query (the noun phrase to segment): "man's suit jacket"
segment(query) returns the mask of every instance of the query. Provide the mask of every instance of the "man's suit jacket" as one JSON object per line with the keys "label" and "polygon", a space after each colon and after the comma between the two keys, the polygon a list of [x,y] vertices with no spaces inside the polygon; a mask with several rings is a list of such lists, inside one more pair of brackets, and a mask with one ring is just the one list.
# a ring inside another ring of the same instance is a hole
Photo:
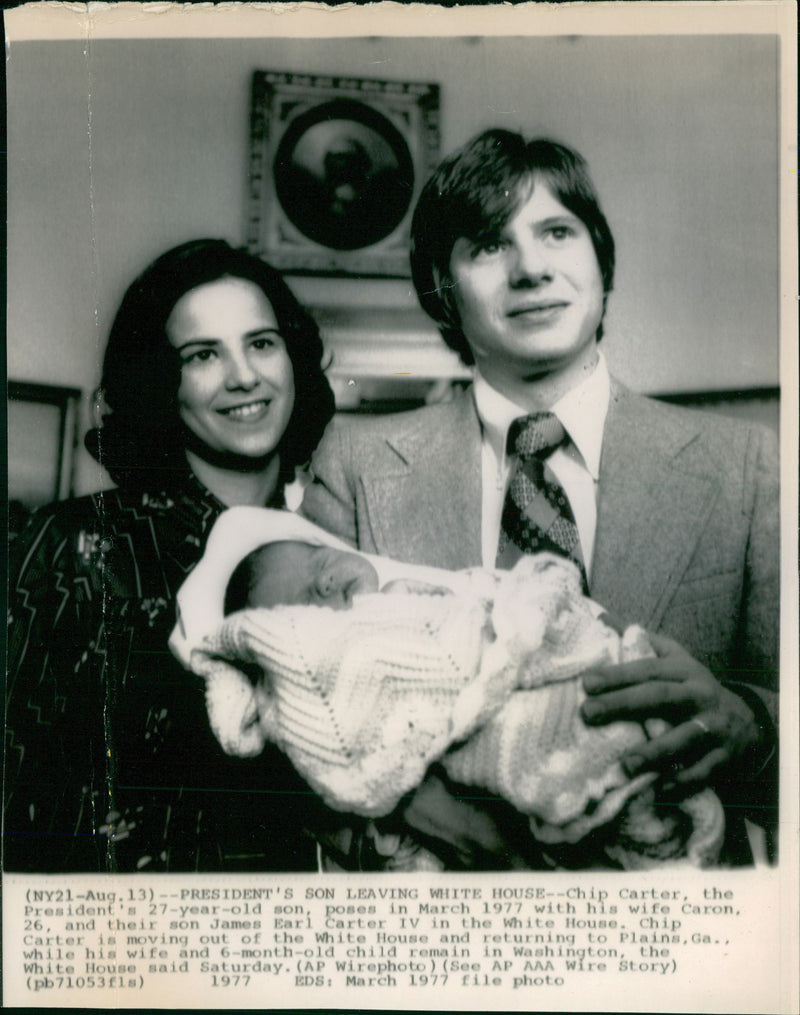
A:
{"label": "man's suit jacket", "polygon": [[[715,673],[775,689],[779,595],[777,442],[767,429],[706,413],[676,408],[639,396],[614,382],[604,435],[599,477],[597,533],[590,582],[591,596],[617,617],[672,636]],[[411,562],[456,569],[481,564],[481,433],[470,391],[451,402],[393,416],[336,420],[313,458],[314,483],[307,489],[302,511],[309,518],[361,549]]]}
{"label": "man's suit jacket", "polygon": [[[598,515],[590,595],[619,619],[671,636],[749,703],[763,727],[776,723],[779,598],[779,545],[777,447],[774,435],[766,428],[700,412],[677,408],[639,396],[613,381],[603,440],[598,489]],[[302,510],[309,518],[363,550],[411,562],[456,569],[481,564],[481,430],[470,391],[448,403],[388,417],[339,419],[327,432],[313,460],[314,481],[307,489]],[[771,801],[775,779],[774,764],[762,769],[759,786],[749,782],[731,790],[730,799]]]}

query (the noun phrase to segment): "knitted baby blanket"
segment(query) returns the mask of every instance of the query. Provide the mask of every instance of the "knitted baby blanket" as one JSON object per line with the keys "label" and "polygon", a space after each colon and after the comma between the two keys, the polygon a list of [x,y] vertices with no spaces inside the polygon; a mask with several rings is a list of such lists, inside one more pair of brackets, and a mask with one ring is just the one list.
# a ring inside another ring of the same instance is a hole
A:
{"label": "knitted baby blanket", "polygon": [[[584,693],[578,676],[596,664],[627,661],[651,653],[645,632],[633,626],[620,637],[581,594],[577,571],[562,558],[536,554],[522,559],[512,572],[473,571],[467,594],[379,594],[357,597],[348,612],[304,605],[250,610],[232,615],[191,659],[192,669],[205,679],[208,714],[213,731],[226,752],[244,757],[258,754],[268,740],[280,746],[312,788],[334,809],[374,817],[391,813],[403,795],[418,785],[431,762],[439,759],[454,780],[499,794],[530,818],[531,832],[545,844],[574,843],[617,818],[617,858],[625,867],[644,866],[672,857],[701,867],[715,862],[725,832],[721,804],[709,789],[667,810],[655,807],[655,772],[628,779],[619,761],[626,751],[665,727],[658,721],[586,727],[578,712]],[[253,682],[244,674],[253,663],[262,676]]]}

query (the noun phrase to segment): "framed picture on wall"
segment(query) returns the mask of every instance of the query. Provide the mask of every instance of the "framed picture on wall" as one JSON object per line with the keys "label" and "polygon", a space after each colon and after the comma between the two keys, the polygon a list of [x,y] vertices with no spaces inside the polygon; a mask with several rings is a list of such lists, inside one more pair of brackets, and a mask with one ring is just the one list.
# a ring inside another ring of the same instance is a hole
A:
{"label": "framed picture on wall", "polygon": [[252,86],[247,241],[249,251],[263,256],[278,268],[301,273],[407,277],[410,218],[420,187],[439,159],[439,88],[435,83],[399,82],[264,71],[255,71]]}
{"label": "framed picture on wall", "polygon": [[72,495],[73,461],[77,437],[78,409],[81,391],[75,388],[10,380],[8,386],[8,497],[10,508],[10,529],[12,533],[18,528],[25,513],[50,502]]}

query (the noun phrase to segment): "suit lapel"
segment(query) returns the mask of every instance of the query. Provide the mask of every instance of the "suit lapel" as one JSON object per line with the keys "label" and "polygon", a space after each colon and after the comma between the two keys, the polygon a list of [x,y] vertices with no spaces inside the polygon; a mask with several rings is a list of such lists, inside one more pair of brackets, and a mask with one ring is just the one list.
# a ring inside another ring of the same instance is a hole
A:
{"label": "suit lapel", "polygon": [[384,457],[377,467],[362,473],[362,484],[370,525],[377,550],[400,560],[455,569],[479,564],[481,559],[481,506],[480,428],[470,392],[445,405],[398,420],[397,430],[387,438]]}
{"label": "suit lapel", "polygon": [[718,493],[718,483],[707,471],[682,464],[680,453],[697,440],[701,429],[691,417],[679,417],[655,411],[653,404],[614,385],[604,435],[599,481],[598,517],[591,585],[591,596],[626,621],[656,627],[692,557],[701,534],[706,525]]}
{"label": "suit lapel", "polygon": [[[592,597],[625,620],[656,627],[691,559],[718,496],[718,484],[712,474],[682,454],[703,432],[693,417],[658,411],[658,406],[613,383],[603,442],[599,482],[598,516],[591,584]],[[360,479],[375,550],[400,560],[456,569],[481,563],[481,500],[480,427],[470,392],[446,405],[400,418],[371,469],[365,469]]]}

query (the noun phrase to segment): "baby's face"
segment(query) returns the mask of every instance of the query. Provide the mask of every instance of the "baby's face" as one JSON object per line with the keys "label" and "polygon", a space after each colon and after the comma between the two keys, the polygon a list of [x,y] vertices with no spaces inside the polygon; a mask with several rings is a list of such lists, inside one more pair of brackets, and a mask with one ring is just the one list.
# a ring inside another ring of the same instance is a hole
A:
{"label": "baby's face", "polygon": [[248,597],[250,606],[272,607],[279,605],[319,605],[341,610],[350,609],[353,595],[378,592],[379,588],[378,576],[373,566],[359,555],[323,546],[313,546],[300,542],[287,541],[274,543],[265,548],[260,557],[261,575]]}

